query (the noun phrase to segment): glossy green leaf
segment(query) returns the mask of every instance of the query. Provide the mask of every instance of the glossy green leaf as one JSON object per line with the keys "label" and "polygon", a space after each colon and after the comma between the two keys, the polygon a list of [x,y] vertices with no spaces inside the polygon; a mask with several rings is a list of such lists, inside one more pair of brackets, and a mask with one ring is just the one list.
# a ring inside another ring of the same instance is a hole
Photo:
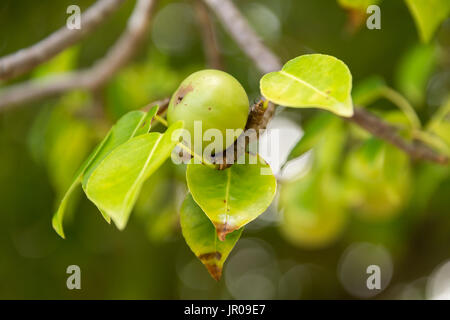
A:
{"label": "glossy green leaf", "polygon": [[294,159],[301,156],[312,148],[326,132],[326,128],[332,123],[334,119],[333,115],[325,113],[320,113],[315,117],[308,122],[305,128],[303,136],[300,139],[290,152],[288,156],[287,161]]}
{"label": "glossy green leaf", "polygon": [[429,42],[433,36],[435,32],[441,23],[449,16],[450,12],[450,1],[446,0],[405,0],[410,10],[420,34],[420,36],[423,42]]}
{"label": "glossy green leaf", "polygon": [[85,187],[92,173],[105,157],[116,148],[130,139],[139,135],[147,133],[150,129],[152,120],[157,112],[158,107],[154,107],[146,113],[142,111],[132,111],[123,116],[110,131],[105,139],[105,140],[95,157],[89,165],[84,174],[83,181],[83,187]]}
{"label": "glossy green leaf", "polygon": [[256,218],[265,211],[272,201],[275,195],[276,189],[276,180],[268,164],[259,156],[249,155],[244,164],[235,164],[229,168],[224,170],[218,170],[210,168],[201,164],[188,164],[186,176],[188,186],[193,198],[206,214],[215,226],[220,240],[225,240],[225,236],[229,233],[240,228]]}
{"label": "glossy green leaf", "polygon": [[[68,190],[64,195],[58,208],[52,219],[52,225],[55,231],[63,238],[65,238],[63,227],[63,220],[69,198],[79,183],[85,184],[93,171],[98,165],[111,151],[131,138],[148,132],[150,128],[152,119],[157,112],[158,106],[152,108],[149,112],[137,111],[133,111],[126,114],[113,126],[106,136],[90,155],[77,172]],[[104,210],[99,209],[102,215],[109,224],[110,219]]]}
{"label": "glossy green leaf", "polygon": [[180,211],[180,218],[182,233],[189,247],[205,266],[212,277],[218,281],[221,276],[224,263],[233,248],[241,235],[243,228],[234,231],[228,235],[224,241],[219,241],[214,226],[202,210],[193,199],[191,194],[187,194]]}
{"label": "glossy green leaf", "polygon": [[[63,96],[42,110],[31,128],[28,141],[29,147],[34,159],[41,164],[45,166],[51,183],[55,192],[58,206],[61,198],[65,195],[66,191],[73,184],[74,176],[77,172],[84,159],[88,154],[92,145],[93,141],[92,127],[85,121],[74,116],[75,113],[80,111],[85,104],[89,102],[87,95],[79,92],[73,92]],[[70,140],[70,148],[66,147]],[[66,211],[68,204],[66,203],[64,207]]]}
{"label": "glossy green leaf", "polygon": [[263,95],[269,100],[277,104],[285,106],[303,108],[314,107],[327,110],[344,117],[349,117],[353,115],[353,105],[351,96],[352,82],[352,76],[347,66],[340,60],[331,56],[319,54],[313,54],[309,55],[304,55],[291,60],[285,64],[281,71],[266,74],[260,81],[260,88]]}
{"label": "glossy green leaf", "polygon": [[87,196],[96,206],[110,217],[119,229],[124,229],[143,183],[170,155],[173,149],[178,142],[178,139],[181,134],[182,122],[178,122],[171,125],[164,134],[154,132],[135,137],[113,150],[96,168],[91,174],[89,179],[83,187]]}

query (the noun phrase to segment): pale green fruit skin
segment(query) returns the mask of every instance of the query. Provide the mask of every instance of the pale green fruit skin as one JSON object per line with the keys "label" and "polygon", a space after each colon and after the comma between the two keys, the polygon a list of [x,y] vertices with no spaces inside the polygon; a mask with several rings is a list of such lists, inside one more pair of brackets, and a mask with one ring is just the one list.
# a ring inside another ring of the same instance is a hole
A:
{"label": "pale green fruit skin", "polygon": [[311,250],[323,249],[333,244],[342,234],[348,221],[348,215],[343,203],[339,185],[337,180],[331,173],[323,173],[309,172],[307,175],[299,180],[285,183],[281,189],[280,194],[280,203],[283,210],[283,220],[279,227],[282,234],[288,241],[299,248]]}
{"label": "pale green fruit skin", "polygon": [[[245,128],[249,110],[249,104],[248,97],[244,89],[236,79],[227,73],[217,70],[204,70],[193,73],[182,82],[177,90],[172,97],[168,109],[167,118],[169,125],[179,120],[184,120],[184,128],[190,132],[191,140],[194,141],[194,121],[202,120],[202,127],[203,135],[206,130],[215,128],[221,131],[223,138],[223,148],[228,147],[233,142],[226,143],[226,129],[241,130]],[[207,141],[202,143],[202,149],[211,142]]]}

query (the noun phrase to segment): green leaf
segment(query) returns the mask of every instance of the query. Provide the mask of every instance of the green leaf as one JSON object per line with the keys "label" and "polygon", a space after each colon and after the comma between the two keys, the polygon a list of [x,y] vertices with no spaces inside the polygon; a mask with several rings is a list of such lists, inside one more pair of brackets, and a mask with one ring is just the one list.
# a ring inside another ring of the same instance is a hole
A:
{"label": "green leaf", "polygon": [[52,226],[53,228],[61,237],[65,239],[65,235],[63,229],[63,225],[62,225],[65,212],[66,212],[67,207],[70,197],[81,180],[79,176],[74,179],[74,180],[72,184],[64,195],[56,212],[53,216],[52,219]]}
{"label": "green leaf", "polygon": [[135,137],[113,150],[96,168],[91,174],[89,179],[83,187],[88,198],[101,210],[112,219],[119,229],[124,229],[143,183],[170,155],[173,149],[178,142],[178,138],[181,136],[182,122],[177,122],[170,126],[164,134],[154,132]]}
{"label": "green leaf", "polygon": [[[52,225],[54,229],[61,237],[65,239],[65,235],[63,229],[63,221],[66,211],[68,203],[72,194],[75,190],[77,186],[81,183],[82,177],[84,172],[93,159],[94,159],[98,152],[102,147],[104,143],[107,139],[109,135],[109,133],[102,142],[98,145],[87,159],[79,169],[75,175],[75,177],[72,183],[69,188],[64,195],[57,210],[52,219]],[[108,221],[109,223],[108,219],[104,218]]]}
{"label": "green leaf", "polygon": [[347,66],[340,60],[331,56],[319,54],[312,54],[310,55],[304,55],[291,60],[285,64],[281,71],[266,74],[260,81],[260,88],[263,95],[269,100],[277,104],[285,106],[302,108],[313,107],[324,109],[332,112],[344,117],[349,117],[353,115],[353,105],[351,97],[352,81],[352,76]]}
{"label": "green leaf", "polygon": [[129,112],[120,119],[118,121],[108,134],[98,153],[85,171],[83,179],[83,187],[85,187],[90,176],[95,169],[108,154],[116,148],[132,138],[146,133],[150,130],[152,118],[156,115],[158,107],[154,107],[146,113],[142,111],[133,111]]}
{"label": "green leaf", "polygon": [[39,78],[44,76],[48,76],[60,73],[67,72],[76,68],[78,56],[79,56],[80,46],[73,46],[63,51],[54,57],[50,60],[40,65],[32,72],[33,78]]}
{"label": "green leaf", "polygon": [[215,226],[220,240],[225,240],[225,236],[229,233],[240,228],[256,218],[265,211],[272,201],[275,195],[276,189],[276,180],[269,166],[260,156],[249,155],[244,164],[239,164],[240,161],[229,168],[222,170],[218,170],[207,167],[201,164],[188,164],[186,175],[188,186],[193,198],[206,214]]}
{"label": "green leaf", "polygon": [[215,231],[214,226],[202,210],[193,199],[191,194],[187,194],[180,211],[180,218],[182,233],[189,247],[205,266],[212,277],[217,281],[220,279],[222,273],[223,265],[229,254],[242,234],[243,227],[229,234],[225,241],[219,241]]}
{"label": "green leaf", "polygon": [[334,118],[332,115],[325,113],[320,113],[315,117],[308,122],[305,128],[303,136],[300,139],[290,152],[288,156],[287,161],[294,159],[301,156],[315,146],[316,144],[326,132],[326,128],[333,122]]}
{"label": "green leaf", "polygon": [[355,105],[367,106],[371,104],[379,98],[382,93],[382,91],[386,86],[384,79],[378,76],[372,76],[360,82],[354,89],[352,94]]}
{"label": "green leaf", "polygon": [[439,26],[448,16],[450,12],[450,1],[446,0],[405,0],[408,7],[411,13],[414,18],[415,22],[420,34],[421,40],[426,43],[430,41]]}
{"label": "green leaf", "polygon": [[347,136],[348,132],[345,128],[345,124],[343,119],[335,117],[324,130],[325,132],[317,142],[313,149],[313,156],[314,160],[312,164],[313,168],[319,171],[323,171],[336,172],[342,164],[342,158],[346,144]]}
{"label": "green leaf", "polygon": [[[90,155],[77,172],[69,188],[63,197],[57,210],[52,219],[52,225],[55,231],[63,238],[65,238],[63,227],[63,221],[69,199],[71,195],[80,182],[84,184],[88,179],[82,179],[90,176],[93,171],[98,165],[113,149],[122,144],[134,136],[146,133],[150,130],[151,122],[159,107],[155,106],[147,112],[139,111],[133,111],[126,114],[113,126],[106,136]],[[104,211],[100,209],[102,215],[109,224],[111,220]]]}
{"label": "green leaf", "polygon": [[437,57],[435,47],[432,45],[420,45],[414,47],[410,50],[407,53],[402,59],[396,73],[396,83],[399,90],[411,101],[416,105],[422,104],[425,100],[427,83],[432,73],[436,66],[436,59]]}

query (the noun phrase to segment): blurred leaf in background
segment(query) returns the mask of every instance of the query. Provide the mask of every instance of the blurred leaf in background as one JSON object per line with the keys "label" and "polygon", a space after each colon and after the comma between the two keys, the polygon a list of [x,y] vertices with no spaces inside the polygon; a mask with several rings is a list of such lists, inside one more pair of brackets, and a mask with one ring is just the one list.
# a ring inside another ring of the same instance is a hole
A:
{"label": "blurred leaf in background", "polygon": [[450,11],[450,2],[446,0],[405,0],[414,18],[422,40],[424,42],[429,42],[434,34],[436,30],[443,21],[443,20],[447,18]]}
{"label": "blurred leaf in background", "polygon": [[436,50],[434,46],[430,45],[418,45],[407,51],[407,52],[398,65],[396,76],[396,83],[399,90],[416,106],[421,107],[425,101],[426,89],[428,81],[436,66]]}
{"label": "blurred leaf in background", "polygon": [[153,101],[164,98],[171,95],[175,91],[179,84],[195,67],[189,64],[183,68],[175,68],[169,64],[169,58],[155,50],[152,50],[147,58],[140,62],[130,65],[119,72],[110,83],[107,88],[106,103],[107,109],[113,118],[116,118],[131,110],[142,107]]}

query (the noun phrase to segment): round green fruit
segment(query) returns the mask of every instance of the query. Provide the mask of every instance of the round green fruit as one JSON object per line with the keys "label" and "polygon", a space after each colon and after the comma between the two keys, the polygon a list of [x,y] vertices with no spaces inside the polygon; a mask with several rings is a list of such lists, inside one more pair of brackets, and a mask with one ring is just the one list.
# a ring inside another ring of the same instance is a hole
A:
{"label": "round green fruit", "polygon": [[[167,117],[168,123],[171,124],[179,120],[184,120],[184,129],[188,130],[191,136],[191,146],[196,147],[192,143],[199,138],[194,139],[194,134],[199,135],[202,142],[202,149],[211,142],[207,141],[203,141],[203,134],[209,129],[215,129],[219,130],[223,138],[223,149],[214,151],[219,152],[231,145],[234,141],[226,141],[226,129],[239,130],[243,130],[245,127],[249,110],[249,103],[247,95],[244,89],[236,79],[227,73],[217,70],[203,70],[194,73],[187,77],[181,84],[172,97],[169,105]],[[197,123],[196,132],[194,132],[194,125],[196,121],[202,121]],[[202,132],[197,129],[200,127]]]}
{"label": "round green fruit", "polygon": [[280,225],[280,230],[282,234],[290,243],[303,249],[312,249],[312,250],[325,248],[336,242],[342,234],[348,220],[348,215],[343,203],[341,195],[340,188],[337,178],[328,173],[321,173],[310,171],[307,175],[296,181],[284,183],[280,193],[280,204],[283,211],[283,219]]}

